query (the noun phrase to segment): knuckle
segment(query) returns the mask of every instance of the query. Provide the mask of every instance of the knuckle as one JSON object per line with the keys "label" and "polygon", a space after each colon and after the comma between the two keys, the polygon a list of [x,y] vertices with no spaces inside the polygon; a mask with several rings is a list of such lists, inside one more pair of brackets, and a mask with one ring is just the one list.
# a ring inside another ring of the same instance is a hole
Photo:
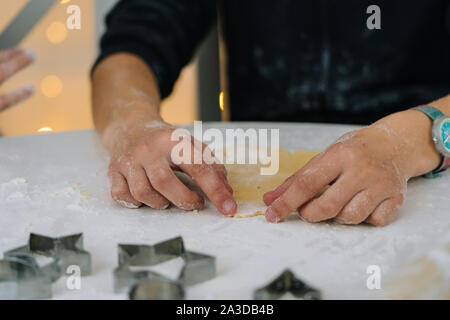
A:
{"label": "knuckle", "polygon": [[150,179],[153,185],[159,186],[167,184],[170,180],[170,174],[169,170],[161,168],[155,170],[150,173]]}
{"label": "knuckle", "polygon": [[214,183],[209,190],[210,194],[215,198],[218,200],[222,200],[223,199],[228,198],[228,192],[225,191],[225,189],[224,185],[218,183]]}
{"label": "knuckle", "polygon": [[313,215],[307,213],[307,211],[303,210],[299,210],[298,213],[299,213],[299,217],[304,221],[311,223],[317,222],[316,221],[313,217]]}
{"label": "knuckle", "polygon": [[306,180],[304,176],[300,175],[296,175],[295,181],[293,184],[294,187],[297,192],[300,192],[308,195],[312,195],[315,193],[311,186],[311,184]]}
{"label": "knuckle", "polygon": [[192,166],[192,175],[200,178],[208,174],[209,170],[208,168],[210,168],[205,164],[195,164],[193,165]]}
{"label": "knuckle", "polygon": [[286,201],[282,198],[278,198],[272,205],[272,207],[277,214],[279,216],[285,213],[286,214],[287,214],[295,210],[297,208],[290,208],[290,207]]}
{"label": "knuckle", "polygon": [[143,152],[154,151],[155,147],[155,142],[151,139],[145,139],[141,144],[137,146],[137,151],[139,152]]}
{"label": "knuckle", "polygon": [[341,215],[338,219],[339,222],[345,224],[359,224],[364,221],[364,216],[361,211],[355,208],[348,208],[344,209]]}
{"label": "knuckle", "polygon": [[317,205],[317,208],[320,213],[320,216],[322,216],[330,218],[334,216],[336,212],[336,207],[335,203],[332,202],[334,201],[318,201],[316,205]]}
{"label": "knuckle", "polygon": [[143,186],[138,186],[132,190],[132,194],[135,199],[139,201],[144,202],[141,200],[145,200],[148,198],[150,191],[149,189]]}
{"label": "knuckle", "polygon": [[349,144],[345,142],[341,143],[334,144],[332,147],[332,150],[337,153],[341,155],[340,156],[344,158],[349,159],[355,156],[356,155],[355,148],[354,148]]}

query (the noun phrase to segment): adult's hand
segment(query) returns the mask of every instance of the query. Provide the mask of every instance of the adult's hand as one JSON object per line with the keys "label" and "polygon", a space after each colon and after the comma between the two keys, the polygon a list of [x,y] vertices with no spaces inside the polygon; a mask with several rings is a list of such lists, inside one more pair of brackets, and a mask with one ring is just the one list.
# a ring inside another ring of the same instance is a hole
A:
{"label": "adult's hand", "polygon": [[[34,55],[30,50],[13,49],[0,51],[0,85],[12,76],[29,65],[35,60]],[[12,92],[0,95],[0,112],[30,97],[34,94],[34,89],[32,85],[27,85]]]}
{"label": "adult's hand", "polygon": [[[270,222],[277,222],[283,220],[292,212],[297,210],[301,218],[309,222],[318,222],[333,219],[342,224],[357,224],[365,222],[378,226],[386,225],[394,219],[405,198],[408,180],[412,177],[420,175],[435,169],[439,164],[441,158],[434,147],[431,137],[431,121],[418,111],[410,110],[389,116],[368,127],[344,135],[322,153],[314,158],[276,189],[264,195],[264,201],[269,207],[266,212],[266,219]],[[315,195],[327,185],[331,186],[320,196],[315,199]]]}

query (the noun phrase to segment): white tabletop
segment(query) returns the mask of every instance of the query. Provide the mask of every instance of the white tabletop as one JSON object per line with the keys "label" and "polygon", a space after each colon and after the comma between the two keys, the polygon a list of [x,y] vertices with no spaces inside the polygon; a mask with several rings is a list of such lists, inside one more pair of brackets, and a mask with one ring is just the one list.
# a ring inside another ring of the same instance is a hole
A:
{"label": "white tabletop", "polygon": [[[93,256],[93,275],[83,278],[81,290],[74,291],[66,290],[64,278],[52,287],[54,299],[124,299],[126,294],[113,294],[112,270],[117,266],[117,243],[152,244],[179,235],[183,236],[187,249],[213,255],[217,257],[217,277],[211,280],[187,289],[187,299],[250,299],[255,289],[265,284],[287,268],[291,268],[301,279],[322,290],[325,299],[413,297],[442,297],[450,292],[449,266],[450,202],[450,174],[446,173],[433,181],[420,178],[410,182],[406,202],[397,220],[387,227],[377,228],[365,225],[357,226],[341,226],[333,223],[309,224],[293,216],[285,222],[277,224],[266,223],[264,217],[241,219],[224,218],[209,203],[204,211],[197,214],[172,208],[164,211],[157,211],[146,207],[136,210],[122,209],[110,199],[106,176],[108,157],[95,131],[78,131],[0,139],[0,252],[25,244],[31,231],[55,237],[83,231],[85,247]],[[258,123],[256,127],[267,128],[280,128],[281,146],[291,149],[323,149],[341,135],[354,128],[349,126],[298,124],[268,124]],[[366,272],[368,265],[378,265],[382,272],[381,290],[369,290],[365,284],[368,276]],[[227,127],[254,127],[255,123],[226,124]],[[224,124],[212,123],[207,125],[222,128]],[[425,272],[412,270],[419,265]]]}

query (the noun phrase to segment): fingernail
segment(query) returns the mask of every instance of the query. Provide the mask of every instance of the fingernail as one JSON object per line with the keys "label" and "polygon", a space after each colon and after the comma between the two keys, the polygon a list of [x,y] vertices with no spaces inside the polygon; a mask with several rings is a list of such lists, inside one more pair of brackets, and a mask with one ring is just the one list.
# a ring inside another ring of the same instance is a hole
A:
{"label": "fingernail", "polygon": [[24,49],[22,52],[27,56],[33,61],[36,59],[36,54],[32,51],[28,49]]}
{"label": "fingernail", "polygon": [[270,207],[269,207],[266,212],[266,220],[269,222],[276,223],[280,220],[279,219],[275,211]]}
{"label": "fingernail", "polygon": [[230,200],[227,200],[223,203],[222,208],[225,213],[229,215],[233,215],[235,210],[237,206],[235,202],[235,201],[228,199]]}

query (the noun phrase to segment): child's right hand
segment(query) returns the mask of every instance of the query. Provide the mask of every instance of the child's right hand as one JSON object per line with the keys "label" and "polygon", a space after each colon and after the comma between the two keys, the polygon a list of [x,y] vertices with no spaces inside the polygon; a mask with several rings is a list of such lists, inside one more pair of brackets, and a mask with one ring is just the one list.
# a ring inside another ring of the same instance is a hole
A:
{"label": "child's right hand", "polygon": [[115,126],[110,126],[103,135],[105,145],[109,149],[111,157],[108,174],[111,184],[111,196],[121,205],[131,208],[136,208],[144,204],[156,209],[164,209],[171,203],[184,210],[201,210],[204,206],[204,199],[181,182],[174,173],[175,170],[182,171],[191,177],[222,214],[231,216],[236,212],[237,206],[232,194],[232,190],[227,181],[224,165],[214,164],[185,164],[175,165],[171,158],[172,148],[179,142],[170,140],[175,129],[160,119],[144,123],[140,120],[134,122],[121,122]]}

